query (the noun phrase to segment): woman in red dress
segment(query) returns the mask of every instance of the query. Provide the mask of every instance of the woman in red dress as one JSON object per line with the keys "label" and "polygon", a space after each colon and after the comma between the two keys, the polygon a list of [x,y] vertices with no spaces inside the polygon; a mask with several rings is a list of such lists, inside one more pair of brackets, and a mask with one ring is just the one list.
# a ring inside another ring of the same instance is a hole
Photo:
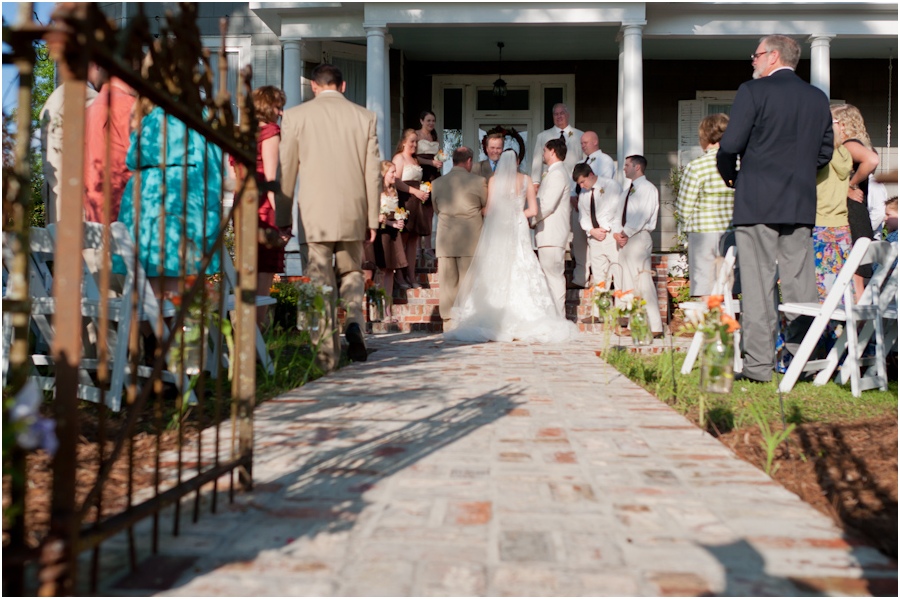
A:
{"label": "woman in red dress", "polygon": [[[283,235],[275,225],[275,190],[278,186],[275,182],[279,161],[280,128],[278,121],[282,115],[286,99],[283,91],[273,86],[264,86],[253,90],[252,95],[255,113],[258,121],[256,175],[260,196],[258,210],[258,224],[260,231],[260,242],[258,246],[257,295],[269,295],[274,275],[284,271],[284,242]],[[257,319],[260,323],[264,322],[267,306],[257,308]],[[236,166],[232,158],[231,165]]]}

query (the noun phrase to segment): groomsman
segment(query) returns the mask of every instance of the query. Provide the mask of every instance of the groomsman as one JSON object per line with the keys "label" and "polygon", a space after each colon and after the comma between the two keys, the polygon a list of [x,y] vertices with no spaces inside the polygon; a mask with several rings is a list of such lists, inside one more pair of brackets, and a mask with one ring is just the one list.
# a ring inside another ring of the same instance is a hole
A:
{"label": "groomsman", "polygon": [[[590,266],[594,283],[605,281],[607,290],[614,279],[617,290],[623,288],[621,270],[609,267],[619,260],[617,243],[613,236],[613,230],[618,231],[621,226],[621,220],[623,197],[622,188],[614,179],[606,177],[598,177],[587,163],[579,163],[574,169],[573,176],[580,187],[579,204],[579,221],[580,229],[586,236],[589,248]],[[592,317],[582,322],[591,323],[597,322]]]}
{"label": "groomsman", "polygon": [[548,167],[547,174],[538,192],[539,211],[534,226],[539,263],[547,280],[550,292],[561,316],[565,317],[565,305],[566,289],[564,273],[565,267],[565,249],[570,233],[570,215],[571,211],[569,173],[564,165],[567,149],[561,138],[553,138],[546,142],[541,154]]}
{"label": "groomsman", "polygon": [[452,157],[453,167],[447,174],[433,181],[432,194],[434,209],[438,219],[436,253],[439,260],[438,272],[440,293],[439,306],[440,315],[445,322],[449,320],[457,296],[460,283],[464,280],[472,261],[481,233],[483,222],[482,212],[487,202],[487,187],[485,178],[472,172],[473,150],[463,146],[455,150]]}
{"label": "groomsman", "polygon": [[662,336],[663,328],[651,266],[652,239],[650,234],[655,229],[659,207],[659,193],[657,188],[645,178],[645,172],[647,164],[646,158],[640,155],[633,155],[626,158],[623,170],[625,175],[631,182],[623,203],[618,230],[613,236],[619,248],[619,261],[623,270],[622,290],[632,289],[635,294],[645,300],[651,329],[655,336]]}
{"label": "groomsman", "polygon": [[600,149],[598,135],[592,131],[586,131],[581,138],[581,146],[584,157],[584,162],[590,166],[595,175],[602,178],[615,179],[615,164],[612,158]]}
{"label": "groomsman", "polygon": [[476,174],[481,176],[487,179],[491,178],[496,167],[503,149],[504,143],[504,134],[499,133],[492,133],[487,136],[485,147],[488,158],[480,162],[471,170]]}

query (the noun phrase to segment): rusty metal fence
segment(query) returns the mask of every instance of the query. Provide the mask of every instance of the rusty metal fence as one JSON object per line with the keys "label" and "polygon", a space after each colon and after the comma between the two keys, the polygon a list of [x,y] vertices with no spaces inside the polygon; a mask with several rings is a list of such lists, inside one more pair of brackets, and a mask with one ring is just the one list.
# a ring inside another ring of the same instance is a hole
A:
{"label": "rusty metal fence", "polygon": [[[4,463],[3,594],[63,595],[97,590],[102,542],[121,532],[128,536],[130,564],[135,568],[140,550],[132,528],[141,519],[153,518],[150,551],[157,551],[162,509],[172,505],[172,534],[179,534],[182,503],[193,494],[192,518],[197,520],[205,503],[215,513],[219,493],[252,485],[252,441],[257,352],[256,297],[257,232],[256,123],[250,98],[250,67],[241,70],[237,125],[226,88],[225,36],[217,65],[219,85],[214,91],[210,54],[202,45],[193,4],[182,4],[155,36],[142,11],[118,31],[93,3],[59,3],[50,26],[33,23],[31,3],[21,3],[19,25],[3,29],[3,40],[11,49],[3,61],[17,66],[19,75],[18,114],[11,171],[4,168]],[[62,76],[62,138],[57,221],[42,229],[30,227],[31,86],[37,40],[44,40]],[[125,170],[116,171],[113,117],[117,95],[108,94],[106,129],[85,131],[87,78],[92,62],[131,91],[133,106]],[[55,422],[56,453],[29,452],[14,434],[29,423],[17,421],[16,410],[36,403],[32,418]],[[231,212],[221,214],[228,155],[242,173]],[[91,223],[86,206],[85,178],[99,180],[101,203]],[[234,267],[225,243],[230,223],[234,233]],[[123,191],[116,188],[117,177],[130,179]],[[98,162],[85,161],[86,153],[100,157]]]}

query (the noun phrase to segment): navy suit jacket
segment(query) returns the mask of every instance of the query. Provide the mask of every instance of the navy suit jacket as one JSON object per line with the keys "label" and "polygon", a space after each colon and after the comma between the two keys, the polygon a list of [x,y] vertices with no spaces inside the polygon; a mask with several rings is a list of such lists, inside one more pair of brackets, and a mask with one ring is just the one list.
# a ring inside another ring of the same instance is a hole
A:
{"label": "navy suit jacket", "polygon": [[[833,152],[832,119],[827,96],[820,90],[803,81],[791,70],[783,69],[768,76],[746,82],[740,86],[731,110],[729,123],[721,140],[717,161],[719,171],[726,183],[733,181],[736,187],[733,218],[734,225],[777,224],[796,224],[814,226],[816,214],[816,171],[830,162]],[[740,171],[735,170],[736,156],[740,154]]]}

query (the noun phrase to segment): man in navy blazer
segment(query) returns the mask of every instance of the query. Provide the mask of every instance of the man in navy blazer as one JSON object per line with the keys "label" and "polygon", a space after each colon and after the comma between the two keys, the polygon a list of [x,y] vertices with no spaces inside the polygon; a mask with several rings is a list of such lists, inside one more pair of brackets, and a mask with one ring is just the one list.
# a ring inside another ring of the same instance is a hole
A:
{"label": "man in navy blazer", "polygon": [[[782,298],[786,302],[817,302],[813,247],[811,237],[816,215],[816,172],[831,161],[833,150],[832,120],[827,95],[804,81],[793,72],[801,57],[799,43],[785,36],[771,35],[762,38],[752,58],[754,80],[741,85],[733,102],[729,124],[721,140],[717,166],[726,183],[736,188],[733,218],[742,290],[744,369],[742,378],[762,382],[770,381],[775,363],[775,342],[777,319],[775,288],[776,270],[781,283]],[[801,317],[789,321],[785,336],[788,351],[795,352],[809,325],[809,319]],[[740,170],[736,172],[736,159],[740,154]]]}

